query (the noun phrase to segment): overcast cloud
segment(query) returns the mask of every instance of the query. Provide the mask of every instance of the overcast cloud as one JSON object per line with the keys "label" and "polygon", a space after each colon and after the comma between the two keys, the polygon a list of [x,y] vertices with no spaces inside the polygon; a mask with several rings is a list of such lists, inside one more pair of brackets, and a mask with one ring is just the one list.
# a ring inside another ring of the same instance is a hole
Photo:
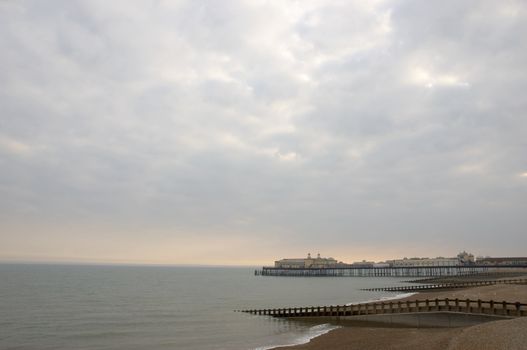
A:
{"label": "overcast cloud", "polygon": [[419,255],[455,255],[461,248],[482,255],[527,255],[527,189],[527,4],[523,1],[35,1],[0,1],[0,259],[259,264],[281,257],[319,252],[347,261]]}

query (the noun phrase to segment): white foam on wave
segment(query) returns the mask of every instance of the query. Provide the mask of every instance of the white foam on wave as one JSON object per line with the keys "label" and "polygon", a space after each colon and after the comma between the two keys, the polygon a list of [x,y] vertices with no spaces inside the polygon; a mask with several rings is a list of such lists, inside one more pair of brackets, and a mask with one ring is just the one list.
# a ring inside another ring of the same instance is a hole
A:
{"label": "white foam on wave", "polygon": [[419,293],[411,292],[410,293],[406,293],[398,294],[394,296],[387,296],[376,299],[372,299],[364,301],[347,303],[346,306],[352,305],[368,303],[383,301],[395,300],[404,298],[412,296]]}
{"label": "white foam on wave", "polygon": [[[327,333],[335,329],[341,328],[341,326],[334,325],[328,323],[316,325],[310,328],[307,334],[301,336],[291,343],[287,344],[279,344],[260,347],[255,348],[254,350],[268,350],[273,349],[279,347],[299,345],[307,343],[312,339]],[[351,305],[367,303],[400,299],[408,297],[419,293],[412,292],[410,293],[404,293],[393,296],[387,296],[376,299],[373,299],[364,301],[348,303],[345,305]]]}
{"label": "white foam on wave", "polygon": [[288,344],[279,344],[262,347],[255,348],[254,350],[267,350],[279,347],[300,345],[307,343],[312,339],[325,334],[335,329],[341,328],[341,326],[334,325],[328,323],[316,325],[310,328],[307,332],[308,333],[303,335],[297,338],[292,342]]}

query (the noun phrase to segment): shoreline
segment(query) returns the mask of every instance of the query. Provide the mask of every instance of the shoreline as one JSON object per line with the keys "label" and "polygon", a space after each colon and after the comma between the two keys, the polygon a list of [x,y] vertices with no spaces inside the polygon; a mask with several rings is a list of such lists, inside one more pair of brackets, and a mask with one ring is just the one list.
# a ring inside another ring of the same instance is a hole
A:
{"label": "shoreline", "polygon": [[[306,344],[315,338],[323,336],[338,329],[342,328],[342,326],[329,323],[322,323],[313,325],[310,330],[314,328],[321,326],[330,326],[331,328],[324,331],[318,334],[314,333],[313,335],[309,333],[303,336],[298,338],[299,341],[288,344],[272,345],[270,346],[258,347],[253,350],[271,350],[294,347]],[[346,306],[351,305],[380,301],[397,300],[403,300],[419,293],[413,292],[408,292],[406,293],[401,293],[394,296],[388,296],[375,299],[369,299],[365,301],[361,301],[348,303],[345,304]]]}
{"label": "shoreline", "polygon": [[[321,335],[315,336],[305,343],[284,346],[284,345],[269,348],[269,350],[287,350],[364,349],[388,348],[399,349],[418,349],[425,348],[433,350],[450,349],[476,349],[486,342],[496,342],[499,338],[502,344],[496,343],[492,349],[527,349],[527,317],[517,318],[517,319],[494,321],[471,326],[452,328],[403,328],[360,326],[351,327],[341,326]],[[454,298],[464,299],[469,298],[503,300],[527,303],[527,285],[492,285],[462,289],[413,293],[409,296],[402,294],[384,300],[413,300],[427,298]],[[516,329],[520,334],[506,337],[498,336]],[[510,342],[523,345],[511,346]],[[470,344],[476,344],[473,348]]]}

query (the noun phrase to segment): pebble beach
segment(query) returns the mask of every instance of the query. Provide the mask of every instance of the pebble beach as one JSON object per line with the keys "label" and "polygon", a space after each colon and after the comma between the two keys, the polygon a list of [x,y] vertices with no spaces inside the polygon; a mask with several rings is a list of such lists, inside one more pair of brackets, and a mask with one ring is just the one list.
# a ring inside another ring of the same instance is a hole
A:
{"label": "pebble beach", "polygon": [[[509,350],[518,350],[527,349],[527,317],[514,319],[495,321],[467,327],[451,328],[393,328],[371,327],[342,327],[313,339],[308,343],[295,346],[277,348],[274,350],[321,350],[325,349],[344,350],[361,349],[359,350],[404,349],[408,350],[417,349],[444,350],[494,350],[498,349]],[[431,299],[436,298],[498,300],[503,300],[527,303],[527,285],[494,285],[470,288],[460,290],[428,292],[417,293],[402,300]]]}

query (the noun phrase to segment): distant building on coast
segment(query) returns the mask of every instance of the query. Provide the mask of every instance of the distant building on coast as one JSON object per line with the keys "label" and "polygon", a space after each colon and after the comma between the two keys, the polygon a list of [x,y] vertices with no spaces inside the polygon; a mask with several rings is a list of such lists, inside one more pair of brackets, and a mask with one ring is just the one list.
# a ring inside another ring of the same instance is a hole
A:
{"label": "distant building on coast", "polygon": [[388,261],[389,265],[395,267],[421,267],[444,266],[459,266],[463,264],[456,258],[448,258],[438,257],[436,258],[408,258],[392,260]]}
{"label": "distant building on coast", "polygon": [[384,267],[390,267],[390,264],[389,264],[385,262],[378,262],[378,263],[371,261],[362,260],[362,261],[352,263],[351,266],[354,267],[375,267],[379,268]]}
{"label": "distant building on coast", "polygon": [[444,266],[457,266],[470,265],[474,264],[474,256],[464,251],[452,258],[439,257],[433,258],[408,258],[391,260],[387,261],[391,266],[396,267],[421,267]]}
{"label": "distant building on coast", "polygon": [[308,253],[307,258],[288,258],[275,261],[275,267],[278,268],[329,268],[343,266],[347,265],[331,257],[327,258],[320,257],[318,253],[316,258],[312,258],[310,253]]}
{"label": "distant building on coast", "polygon": [[527,257],[499,257],[495,258],[487,257],[474,259],[474,255],[464,251],[453,257],[438,257],[434,258],[420,257],[387,260],[382,262],[378,262],[363,260],[348,264],[335,259],[322,257],[318,254],[314,259],[309,253],[306,258],[287,258],[275,261],[274,266],[263,266],[261,270],[255,270],[255,275],[268,276],[299,276],[303,277],[322,276],[347,277],[377,277],[381,276],[398,277],[421,277],[428,276],[461,275],[479,273],[486,273],[490,271],[524,271],[527,267]]}
{"label": "distant building on coast", "polygon": [[483,258],[478,258],[477,260],[477,264],[480,265],[506,265],[510,266],[511,265],[526,266],[527,264],[527,257],[485,257]]}
{"label": "distant building on coast", "polygon": [[351,265],[351,266],[356,267],[372,267],[376,264],[374,263],[376,262],[363,260],[358,262],[353,262]]}
{"label": "distant building on coast", "polygon": [[474,255],[466,252],[467,251],[465,251],[458,253],[457,257],[463,265],[471,265],[475,263]]}
{"label": "distant building on coast", "polygon": [[321,257],[319,253],[315,259],[309,253],[306,258],[287,258],[275,261],[274,268],[295,269],[326,268],[344,267],[353,268],[376,268],[399,267],[451,267],[462,266],[485,265],[527,265],[527,257],[500,257],[494,258],[488,257],[475,259],[473,254],[462,251],[455,257],[438,257],[434,258],[422,257],[417,257],[388,260],[384,262],[378,262],[362,260],[351,264],[344,263],[331,257],[327,258]]}

